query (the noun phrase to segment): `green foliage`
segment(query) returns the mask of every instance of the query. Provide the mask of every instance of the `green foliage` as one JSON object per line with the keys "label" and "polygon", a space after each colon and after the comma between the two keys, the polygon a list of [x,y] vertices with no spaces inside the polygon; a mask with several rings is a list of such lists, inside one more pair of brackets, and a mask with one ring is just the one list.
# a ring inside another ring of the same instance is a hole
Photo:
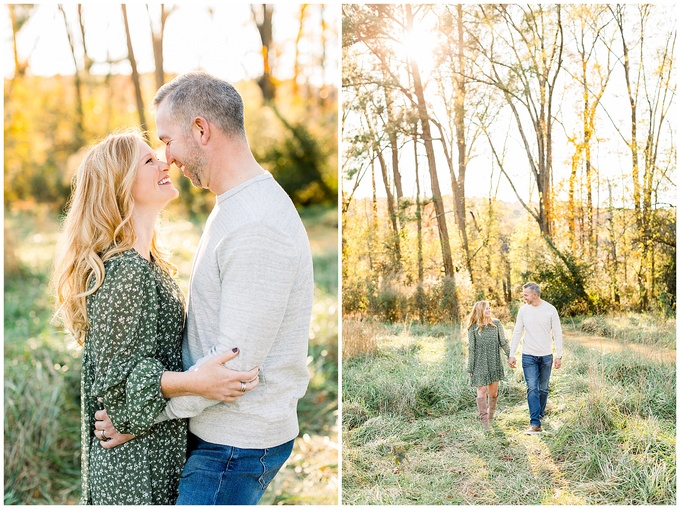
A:
{"label": "green foliage", "polygon": [[555,257],[546,256],[542,263],[536,265],[533,270],[525,273],[523,280],[540,282],[541,288],[541,297],[556,307],[561,316],[571,316],[588,313],[595,310],[589,296],[585,293],[584,284],[587,267],[583,264],[578,262],[572,254],[566,253],[563,260]]}
{"label": "green foliage", "polygon": [[[10,206],[19,201],[34,201],[62,206],[68,198],[71,187],[71,179],[80,161],[84,147],[97,141],[113,130],[138,125],[134,92],[129,82],[129,76],[104,76],[90,75],[83,84],[83,119],[82,126],[75,117],[76,101],[72,77],[19,76],[12,81],[5,80],[6,93],[11,90],[10,102],[6,102],[4,137],[5,141],[5,204]],[[292,94],[290,83],[284,82],[278,86],[288,94],[269,106],[263,106],[258,86],[250,81],[236,84],[244,98],[246,129],[256,156],[264,167],[272,172],[297,205],[322,204],[336,204],[337,197],[337,101],[312,102]],[[173,168],[171,176],[180,189],[179,201],[192,217],[204,217],[214,205],[214,195],[195,188]],[[144,103],[149,105],[156,91],[154,76],[149,74],[140,77]],[[162,147],[150,126],[150,145],[162,152]]]}
{"label": "green foliage", "polygon": [[335,156],[337,152],[328,135],[335,133],[332,129],[319,138],[320,130],[314,135],[308,126],[311,119],[307,117],[302,117],[293,124],[282,116],[278,109],[274,106],[273,110],[285,129],[277,143],[265,150],[262,159],[263,165],[267,166],[280,184],[289,195],[295,204],[299,206],[304,206],[316,203],[329,204],[337,202],[337,177],[333,178],[332,175],[337,175],[337,164],[330,163],[330,171],[324,169],[329,165],[329,156]]}

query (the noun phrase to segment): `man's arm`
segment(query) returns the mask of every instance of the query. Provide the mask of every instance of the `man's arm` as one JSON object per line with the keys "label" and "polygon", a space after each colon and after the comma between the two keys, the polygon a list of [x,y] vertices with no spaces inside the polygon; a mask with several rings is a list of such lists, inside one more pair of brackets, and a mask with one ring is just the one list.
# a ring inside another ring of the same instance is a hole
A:
{"label": "man's arm", "polygon": [[561,324],[558,313],[556,309],[554,309],[551,319],[551,324],[555,343],[556,357],[554,361],[554,366],[556,369],[560,369],[562,362],[562,331]]}
{"label": "man's arm", "polygon": [[519,345],[522,335],[524,329],[523,318],[523,306],[518,312],[518,313],[511,341],[509,354],[508,363],[511,368],[515,368],[516,364],[515,352]]}
{"label": "man's arm", "polygon": [[[288,236],[265,225],[247,225],[225,237],[215,248],[220,274],[221,287],[219,319],[219,332],[214,350],[224,351],[237,345],[240,349],[240,355],[228,362],[228,368],[242,372],[253,370],[255,366],[262,368],[276,338],[284,316],[299,264],[299,251]],[[172,397],[164,412],[172,417],[190,417],[198,415],[208,407],[217,404],[215,400],[194,396]],[[177,387],[172,379],[168,379],[168,395],[181,391],[181,387]],[[199,366],[212,353],[196,362]],[[266,380],[264,369],[260,374]]]}

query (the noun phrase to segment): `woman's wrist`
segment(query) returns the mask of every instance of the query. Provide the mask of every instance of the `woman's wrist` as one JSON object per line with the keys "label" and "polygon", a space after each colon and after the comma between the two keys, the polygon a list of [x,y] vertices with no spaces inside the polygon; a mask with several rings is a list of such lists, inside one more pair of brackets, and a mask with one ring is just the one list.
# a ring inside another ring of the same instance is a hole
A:
{"label": "woman's wrist", "polygon": [[196,393],[192,391],[195,385],[195,371],[179,372],[169,371],[165,371],[161,378],[161,391],[164,398],[169,399],[175,397],[196,395]]}

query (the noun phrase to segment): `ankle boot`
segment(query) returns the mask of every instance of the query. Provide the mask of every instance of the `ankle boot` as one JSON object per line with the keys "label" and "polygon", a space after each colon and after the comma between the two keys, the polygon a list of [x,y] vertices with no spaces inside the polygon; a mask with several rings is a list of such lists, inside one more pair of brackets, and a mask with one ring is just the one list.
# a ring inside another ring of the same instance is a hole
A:
{"label": "ankle boot", "polygon": [[477,397],[476,400],[477,405],[480,419],[485,430],[489,428],[488,411],[486,397]]}
{"label": "ankle boot", "polygon": [[492,398],[494,397],[489,396],[488,403],[488,419],[489,423],[491,423],[493,419],[497,404],[498,397]]}

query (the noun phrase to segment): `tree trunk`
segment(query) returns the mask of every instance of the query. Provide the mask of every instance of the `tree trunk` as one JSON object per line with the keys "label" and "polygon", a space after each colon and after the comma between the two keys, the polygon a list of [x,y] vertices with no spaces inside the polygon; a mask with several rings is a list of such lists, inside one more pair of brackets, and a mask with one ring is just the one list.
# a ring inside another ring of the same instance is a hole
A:
{"label": "tree trunk", "polygon": [[131,67],[131,78],[134,86],[136,103],[140,126],[142,132],[146,132],[147,126],[141,88],[140,79],[134,54],[128,20],[127,13],[127,9],[125,4],[121,4],[121,8],[123,16],[128,53],[128,57]]}
{"label": "tree trunk", "polygon": [[149,4],[146,5],[150,24],[154,61],[156,90],[164,86],[165,80],[163,49],[164,32],[166,23],[169,16],[176,8],[172,6],[168,11],[165,4],[160,4],[160,17],[158,27],[153,21]]}
{"label": "tree trunk", "polygon": [[299,10],[299,15],[298,19],[299,25],[295,43],[294,65],[293,74],[293,93],[294,97],[298,97],[299,89],[298,79],[300,74],[300,64],[299,60],[300,52],[300,43],[303,36],[304,22],[306,11],[309,5],[307,4],[301,4]]}
{"label": "tree trunk", "polygon": [[474,276],[472,268],[466,223],[466,207],[465,184],[467,162],[466,121],[466,85],[464,76],[465,64],[465,46],[462,5],[457,4],[457,40],[458,52],[457,57],[459,73],[455,74],[454,85],[456,92],[454,104],[454,119],[458,157],[458,178],[451,171],[453,192],[456,213],[455,215],[464,250],[467,268],[472,285],[474,286]]}
{"label": "tree trunk", "polygon": [[[448,231],[446,223],[446,217],[438,179],[435,157],[430,126],[430,121],[418,64],[415,58],[408,57],[413,78],[414,89],[417,100],[417,109],[422,128],[422,135],[425,146],[431,180],[431,184],[434,204],[442,253],[442,258],[445,277],[450,279],[450,287],[452,292],[451,299],[452,304],[450,309],[453,321],[460,321],[457,290],[455,283],[453,265]],[[405,4],[407,27],[407,31],[413,31],[413,16],[410,4]]]}
{"label": "tree trunk", "polygon": [[76,116],[74,124],[74,135],[73,146],[78,148],[84,145],[84,131],[85,133],[82,83],[80,71],[75,50],[75,45],[73,41],[72,35],[65,11],[63,6],[59,4],[59,10],[61,11],[64,21],[67,36],[75,69],[74,76],[74,83],[76,92],[75,101],[76,99],[75,112]]}
{"label": "tree trunk", "polygon": [[414,147],[414,161],[416,188],[416,210],[417,232],[417,267],[418,281],[416,305],[417,305],[419,319],[420,323],[425,323],[425,298],[423,286],[424,278],[423,252],[422,229],[422,208],[420,198],[420,193],[419,171],[417,145],[417,123],[414,127],[413,139]]}
{"label": "tree trunk", "polygon": [[[414,83],[414,89],[417,100],[417,109],[422,128],[422,136],[426,151],[433,195],[433,201],[437,218],[438,229],[442,253],[444,272],[447,277],[453,278],[454,274],[449,238],[444,207],[440,189],[430,126],[430,121],[420,75],[418,63],[414,58],[409,58],[409,61]],[[407,17],[407,30],[413,31],[413,18],[410,4],[405,5]]]}
{"label": "tree trunk", "polygon": [[393,261],[392,270],[399,271],[401,264],[401,254],[399,228],[394,197],[389,180],[388,170],[387,165],[380,146],[375,138],[376,134],[375,126],[373,124],[368,113],[365,110],[365,116],[373,141],[373,150],[379,162],[383,181],[386,192],[389,218],[392,229],[393,242],[389,243],[393,245]]}
{"label": "tree trunk", "polygon": [[273,60],[274,58],[272,50],[273,40],[273,29],[272,22],[274,5],[262,4],[261,19],[258,20],[254,5],[250,7],[252,11],[262,44],[261,49],[261,53],[263,65],[263,74],[257,81],[262,92],[265,103],[270,103],[275,98],[276,88],[272,75]]}

